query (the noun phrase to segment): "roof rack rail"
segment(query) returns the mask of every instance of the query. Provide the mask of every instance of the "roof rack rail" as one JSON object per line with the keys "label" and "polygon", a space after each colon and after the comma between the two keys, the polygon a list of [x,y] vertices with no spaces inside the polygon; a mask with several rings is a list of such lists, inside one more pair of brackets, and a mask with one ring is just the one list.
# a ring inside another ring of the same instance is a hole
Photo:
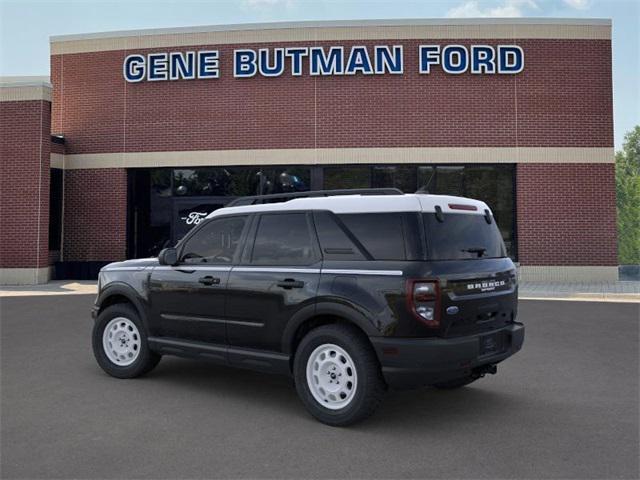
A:
{"label": "roof rack rail", "polygon": [[278,203],[297,198],[323,197],[345,195],[403,195],[402,191],[396,188],[369,188],[365,189],[346,189],[324,190],[282,193],[241,197],[234,200],[227,204],[226,207],[237,206],[243,206],[270,203]]}

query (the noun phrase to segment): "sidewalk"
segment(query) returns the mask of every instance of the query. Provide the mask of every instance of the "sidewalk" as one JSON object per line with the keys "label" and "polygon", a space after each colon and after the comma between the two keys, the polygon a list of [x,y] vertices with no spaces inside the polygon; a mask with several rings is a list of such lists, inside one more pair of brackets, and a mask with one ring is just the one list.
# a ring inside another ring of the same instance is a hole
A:
{"label": "sidewalk", "polygon": [[51,281],[46,284],[27,286],[0,286],[0,297],[35,296],[62,295],[87,294],[97,294],[97,281]]}
{"label": "sidewalk", "polygon": [[640,281],[619,281],[615,282],[588,283],[582,282],[571,283],[531,282],[521,282],[519,288],[519,299],[524,300],[526,299],[533,300],[543,299],[548,300],[584,301],[605,302],[619,302],[640,303]]}
{"label": "sidewalk", "polygon": [[[519,298],[523,300],[555,300],[578,301],[611,302],[640,303],[640,281],[620,281],[616,282],[588,283],[561,283],[521,282],[519,289]],[[93,281],[52,281],[47,284],[32,286],[6,286],[0,287],[0,297],[58,295],[97,294],[97,284]]]}

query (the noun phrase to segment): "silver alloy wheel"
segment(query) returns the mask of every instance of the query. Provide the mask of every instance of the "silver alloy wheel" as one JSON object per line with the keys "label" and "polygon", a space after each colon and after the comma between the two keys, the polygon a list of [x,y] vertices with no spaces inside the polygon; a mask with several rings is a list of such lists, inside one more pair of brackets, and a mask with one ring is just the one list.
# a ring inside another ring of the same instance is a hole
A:
{"label": "silver alloy wheel", "polygon": [[348,353],[342,348],[334,344],[324,344],[317,347],[308,358],[306,369],[306,377],[309,389],[316,401],[323,406],[332,410],[336,410],[346,407],[353,400],[357,387],[357,374],[354,362]]}
{"label": "silver alloy wheel", "polygon": [[108,359],[117,366],[128,366],[135,362],[140,352],[141,342],[139,330],[135,324],[130,320],[124,317],[116,317],[108,323],[103,332],[103,349]]}

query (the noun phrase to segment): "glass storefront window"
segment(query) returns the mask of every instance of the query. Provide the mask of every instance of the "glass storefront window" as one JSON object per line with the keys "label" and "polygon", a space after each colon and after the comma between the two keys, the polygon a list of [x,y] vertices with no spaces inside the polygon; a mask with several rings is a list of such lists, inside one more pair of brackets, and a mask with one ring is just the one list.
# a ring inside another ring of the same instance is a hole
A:
{"label": "glass storefront window", "polygon": [[406,165],[392,166],[383,165],[372,167],[372,177],[371,188],[387,188],[392,187],[397,188],[406,193],[413,193],[417,190],[415,170],[415,166],[404,166]]}
{"label": "glass storefront window", "polygon": [[438,166],[436,169],[436,187],[433,193],[447,195],[464,196],[464,171],[465,167],[461,166]]}
{"label": "glass storefront window", "polygon": [[371,168],[368,166],[339,166],[334,167],[324,167],[324,190],[345,189],[371,188]]}
{"label": "glass storefront window", "polygon": [[[306,166],[289,166],[247,167],[212,167],[135,169],[134,181],[136,192],[132,197],[131,249],[138,256],[157,254],[160,248],[178,240],[204,216],[239,196],[305,191],[310,189],[312,168]],[[516,258],[514,178],[514,166],[510,164],[484,165],[338,165],[314,167],[316,188],[333,189],[368,188],[398,188],[407,193],[419,192],[465,196],[484,201],[491,207],[510,256]]]}
{"label": "glass storefront window", "polygon": [[435,168],[432,166],[419,166],[417,170],[418,186],[417,191],[428,193],[435,193]]}
{"label": "glass storefront window", "polygon": [[172,195],[172,169],[155,169],[150,172],[152,194],[162,197],[168,197]]}
{"label": "glass storefront window", "polygon": [[183,169],[173,169],[173,195],[182,197],[193,196],[245,196],[263,194],[304,191],[309,190],[310,176],[310,169],[299,167],[273,167],[262,169],[247,167],[204,167],[206,168]]}
{"label": "glass storefront window", "polygon": [[231,181],[231,175],[225,168],[198,168],[194,169],[177,169],[173,170],[173,194],[177,196],[224,196],[228,194]]}
{"label": "glass storefront window", "polygon": [[244,167],[231,167],[226,169],[231,176],[231,182],[229,191],[229,195],[234,196],[247,196],[256,195],[260,191],[261,177],[260,170],[256,168]]}
{"label": "glass storefront window", "polygon": [[283,167],[279,168],[274,168],[262,169],[260,176],[262,182],[261,194],[272,194],[302,191],[308,191],[310,183],[310,168],[300,167]]}

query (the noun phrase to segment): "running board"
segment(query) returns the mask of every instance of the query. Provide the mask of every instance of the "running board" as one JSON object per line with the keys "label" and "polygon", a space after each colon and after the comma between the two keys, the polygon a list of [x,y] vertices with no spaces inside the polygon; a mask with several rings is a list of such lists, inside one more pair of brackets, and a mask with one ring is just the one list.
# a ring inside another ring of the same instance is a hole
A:
{"label": "running board", "polygon": [[274,352],[201,342],[165,337],[148,337],[148,342],[151,349],[161,354],[174,355],[183,357],[200,359],[233,366],[272,373],[291,375],[290,356],[285,354]]}

